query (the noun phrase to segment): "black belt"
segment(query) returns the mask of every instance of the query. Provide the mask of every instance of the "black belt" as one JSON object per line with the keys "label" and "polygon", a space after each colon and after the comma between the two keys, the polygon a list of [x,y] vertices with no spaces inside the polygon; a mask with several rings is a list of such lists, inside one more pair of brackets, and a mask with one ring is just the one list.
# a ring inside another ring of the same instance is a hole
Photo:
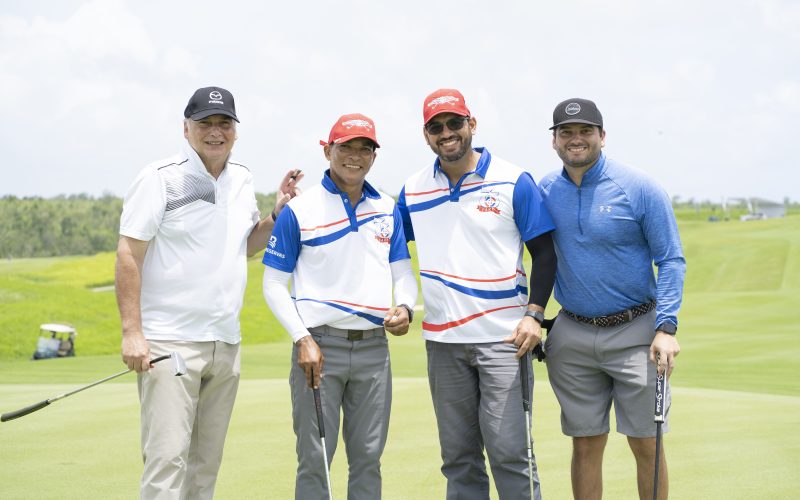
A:
{"label": "black belt", "polygon": [[656,301],[637,305],[625,310],[605,316],[593,317],[587,317],[579,315],[562,308],[561,312],[576,321],[600,327],[611,327],[620,325],[629,322],[638,317],[648,313],[654,309],[656,305]]}
{"label": "black belt", "polygon": [[319,325],[321,326],[313,327],[308,329],[309,332],[321,335],[328,335],[347,339],[351,341],[356,341],[369,339],[375,337],[385,337],[385,330],[381,327],[365,330],[356,330],[342,329],[326,325]]}

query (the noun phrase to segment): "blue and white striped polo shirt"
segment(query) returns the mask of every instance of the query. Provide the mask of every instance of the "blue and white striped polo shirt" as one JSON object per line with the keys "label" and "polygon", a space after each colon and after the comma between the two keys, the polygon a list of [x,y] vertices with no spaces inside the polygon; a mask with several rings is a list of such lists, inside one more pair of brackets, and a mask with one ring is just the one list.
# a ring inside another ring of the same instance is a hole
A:
{"label": "blue and white striped polo shirt", "polygon": [[346,193],[339,190],[326,172],[321,183],[312,187],[288,203],[279,216],[264,255],[263,264],[292,274],[293,295],[298,312],[307,329],[325,324],[344,329],[370,329],[382,326],[385,313],[392,307],[393,287],[390,263],[410,257],[403,232],[402,222],[393,199],[364,182],[362,198],[353,209]]}
{"label": "blue and white striped polo shirt", "polygon": [[407,241],[416,240],[425,309],[423,336],[429,340],[453,343],[497,342],[510,335],[521,319],[528,301],[527,278],[523,265],[523,243],[555,228],[534,181],[530,174],[504,160],[492,157],[487,149],[475,148],[482,154],[475,170],[462,176],[456,185],[451,185],[437,158],[432,170],[429,166],[411,177],[402,189],[398,205],[403,218]]}

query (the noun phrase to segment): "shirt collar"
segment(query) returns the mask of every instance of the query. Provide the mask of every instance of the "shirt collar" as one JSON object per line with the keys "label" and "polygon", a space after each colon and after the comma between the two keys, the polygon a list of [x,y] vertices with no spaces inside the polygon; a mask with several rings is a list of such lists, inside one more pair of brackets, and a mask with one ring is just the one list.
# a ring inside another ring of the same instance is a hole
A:
{"label": "shirt collar", "polygon": [[[210,176],[211,175],[206,168],[201,158],[191,145],[188,140],[185,140],[182,149],[182,156],[188,159],[192,169]],[[224,174],[227,170],[227,165],[233,155],[231,151],[222,172]]]}
{"label": "shirt collar", "polygon": [[[584,174],[581,179],[581,183],[582,187],[586,183],[594,183],[603,175],[606,169],[606,155],[601,151],[601,153],[597,160]],[[565,167],[562,167],[562,176],[568,180],[572,181],[567,172]]]}
{"label": "shirt collar", "polygon": [[[334,183],[330,176],[330,168],[324,172],[322,183],[323,187],[329,192],[333,194],[340,195],[344,194]],[[364,195],[369,198],[376,199],[380,198],[380,194],[378,192],[370,183],[365,180],[362,189]]]}
{"label": "shirt collar", "polygon": [[[477,147],[473,150],[482,154],[473,172],[485,179],[491,160],[491,155],[487,148],[483,147]],[[444,173],[441,168],[440,158],[438,156],[434,163],[433,174],[434,178],[440,170]]]}

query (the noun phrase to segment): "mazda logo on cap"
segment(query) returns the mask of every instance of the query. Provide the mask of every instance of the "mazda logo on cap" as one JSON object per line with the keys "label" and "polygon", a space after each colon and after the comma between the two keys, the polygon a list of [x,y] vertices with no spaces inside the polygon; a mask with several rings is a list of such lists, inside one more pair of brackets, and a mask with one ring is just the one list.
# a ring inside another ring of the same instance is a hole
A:
{"label": "mazda logo on cap", "polygon": [[209,98],[213,100],[221,100],[222,98],[222,96],[220,92],[216,91],[212,91],[209,95]]}
{"label": "mazda logo on cap", "polygon": [[578,114],[581,110],[581,106],[577,103],[569,103],[566,107],[564,112],[568,115],[572,116]]}

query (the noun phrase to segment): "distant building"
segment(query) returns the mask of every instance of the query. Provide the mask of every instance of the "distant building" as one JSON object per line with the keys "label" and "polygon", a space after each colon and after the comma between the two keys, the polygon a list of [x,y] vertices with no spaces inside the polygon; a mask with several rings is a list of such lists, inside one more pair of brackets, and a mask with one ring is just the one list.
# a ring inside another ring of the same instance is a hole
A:
{"label": "distant building", "polygon": [[759,220],[771,218],[784,217],[786,214],[786,208],[785,204],[759,198],[750,198],[748,201],[748,205],[749,213],[740,217],[740,220]]}

